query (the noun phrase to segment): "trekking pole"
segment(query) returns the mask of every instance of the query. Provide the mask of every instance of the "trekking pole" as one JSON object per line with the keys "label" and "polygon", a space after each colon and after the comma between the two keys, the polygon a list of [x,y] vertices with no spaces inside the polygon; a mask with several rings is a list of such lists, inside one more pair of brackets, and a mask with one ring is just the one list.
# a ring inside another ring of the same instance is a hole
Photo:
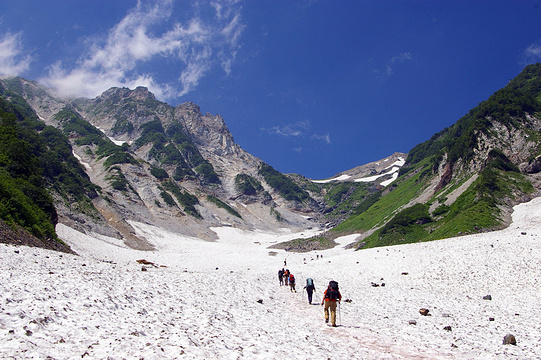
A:
{"label": "trekking pole", "polygon": [[340,306],[341,302],[339,300],[338,305],[339,320],[339,324],[341,327],[341,313]]}

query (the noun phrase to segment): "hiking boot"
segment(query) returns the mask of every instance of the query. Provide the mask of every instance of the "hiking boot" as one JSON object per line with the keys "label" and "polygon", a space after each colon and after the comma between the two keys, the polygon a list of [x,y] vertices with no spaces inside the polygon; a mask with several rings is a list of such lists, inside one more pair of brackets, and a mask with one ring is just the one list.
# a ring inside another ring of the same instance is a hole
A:
{"label": "hiking boot", "polygon": [[329,319],[325,319],[325,323],[328,323],[329,321]]}
{"label": "hiking boot", "polygon": [[337,325],[336,324],[332,324],[332,327],[337,327]]}

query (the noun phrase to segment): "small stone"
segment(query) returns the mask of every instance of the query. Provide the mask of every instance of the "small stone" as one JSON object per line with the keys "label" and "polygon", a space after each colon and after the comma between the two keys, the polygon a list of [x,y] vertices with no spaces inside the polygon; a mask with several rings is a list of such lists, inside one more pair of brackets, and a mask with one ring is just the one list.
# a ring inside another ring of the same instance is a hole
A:
{"label": "small stone", "polygon": [[447,331],[452,331],[452,327],[450,326],[445,326],[443,329]]}
{"label": "small stone", "polygon": [[515,336],[511,334],[507,334],[504,338],[503,341],[503,345],[515,345],[517,344]]}
{"label": "small stone", "polygon": [[148,271],[146,267],[144,265],[141,270],[142,271]]}
{"label": "small stone", "polygon": [[262,299],[258,299],[257,301],[258,303],[263,304],[263,300]]}
{"label": "small stone", "polygon": [[14,253],[19,254],[20,253],[19,250],[15,250]]}
{"label": "small stone", "polygon": [[417,324],[416,320],[409,320],[409,325],[416,325]]}
{"label": "small stone", "polygon": [[492,300],[492,296],[490,295],[485,295],[487,296],[483,296],[483,300]]}
{"label": "small stone", "polygon": [[527,233],[525,232],[521,232],[521,235],[527,235]]}
{"label": "small stone", "polygon": [[426,316],[430,315],[429,314],[429,310],[425,308],[421,308],[419,311],[421,315]]}
{"label": "small stone", "polygon": [[489,317],[489,321],[495,321],[495,318],[493,317]]}
{"label": "small stone", "polygon": [[408,275],[408,272],[402,272],[401,275]]}

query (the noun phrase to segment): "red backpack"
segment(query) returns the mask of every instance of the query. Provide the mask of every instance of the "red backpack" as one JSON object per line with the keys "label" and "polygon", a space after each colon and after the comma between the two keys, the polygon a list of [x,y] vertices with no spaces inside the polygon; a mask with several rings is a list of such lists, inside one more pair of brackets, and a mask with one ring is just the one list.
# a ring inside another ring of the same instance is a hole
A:
{"label": "red backpack", "polygon": [[291,283],[295,283],[295,279],[293,275],[294,274],[290,274],[289,278],[289,282]]}

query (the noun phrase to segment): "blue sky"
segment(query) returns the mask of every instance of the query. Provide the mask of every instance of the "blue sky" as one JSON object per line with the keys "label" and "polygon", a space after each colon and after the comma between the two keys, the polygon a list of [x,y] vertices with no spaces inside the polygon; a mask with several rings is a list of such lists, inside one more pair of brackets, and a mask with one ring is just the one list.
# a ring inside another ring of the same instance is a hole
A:
{"label": "blue sky", "polygon": [[188,100],[200,105],[202,111],[221,115],[238,143],[246,150],[284,173],[294,172],[315,179],[328,178],[339,172],[385,157],[396,151],[405,152],[450,125],[513,78],[528,64],[541,61],[541,1],[478,1],[474,0],[388,1],[259,0],[241,1],[128,1],[19,0],[0,2],[0,75],[5,76],[17,75],[42,82],[62,95],[93,97],[113,86],[126,87],[146,86],[161,100],[175,106]]}

